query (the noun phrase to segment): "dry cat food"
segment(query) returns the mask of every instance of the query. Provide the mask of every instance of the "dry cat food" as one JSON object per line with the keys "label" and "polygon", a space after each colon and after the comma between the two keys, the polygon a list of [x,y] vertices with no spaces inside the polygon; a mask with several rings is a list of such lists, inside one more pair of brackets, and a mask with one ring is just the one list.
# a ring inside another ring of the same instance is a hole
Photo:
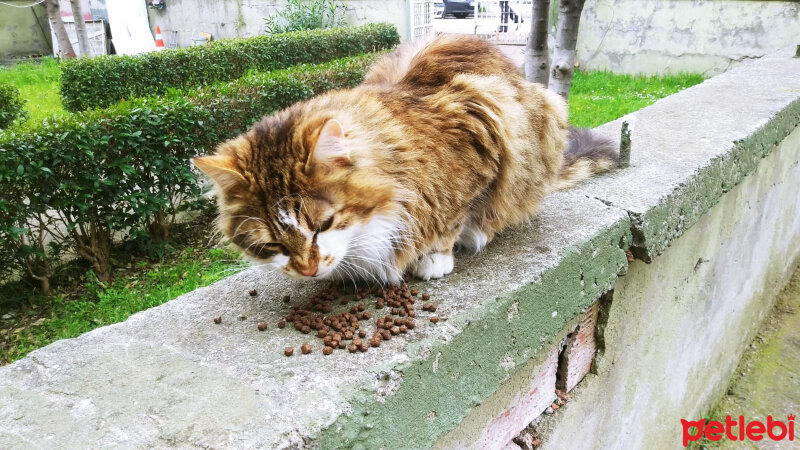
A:
{"label": "dry cat food", "polygon": [[213,321],[215,324],[219,324],[223,321],[222,320],[221,316],[219,316],[215,318],[214,317]]}
{"label": "dry cat food", "polygon": [[[368,351],[370,347],[376,348],[381,346],[382,342],[391,340],[393,336],[405,334],[417,327],[415,322],[417,295],[423,300],[430,300],[430,294],[408,289],[406,282],[398,285],[370,290],[363,287],[359,288],[353,293],[342,296],[335,287],[328,287],[308,297],[305,303],[292,305],[290,311],[277,324],[278,328],[284,328],[289,322],[297,330],[305,334],[312,334],[322,341],[324,355],[331,355],[336,349],[346,350],[352,353]],[[373,319],[373,313],[367,310],[367,306],[363,301],[371,295],[376,296],[375,309],[385,311],[386,315],[376,315],[376,330],[368,340],[367,332],[361,328],[362,322]],[[351,306],[339,314],[331,314],[335,304]],[[312,349],[310,344],[306,343],[300,347],[302,354],[310,353]],[[432,312],[436,311],[436,305],[425,303],[422,309]],[[430,317],[431,323],[438,323],[439,317]],[[291,300],[287,294],[282,300],[287,303]]]}
{"label": "dry cat food", "polygon": [[267,323],[265,322],[259,322],[257,326],[258,330],[261,331],[265,331],[268,327]]}
{"label": "dry cat food", "polygon": [[291,347],[286,347],[284,350],[285,357],[286,356],[292,356],[294,351],[295,350]]}
{"label": "dry cat food", "polygon": [[252,297],[258,296],[257,295],[257,291],[256,289],[252,289],[249,291],[249,295]]}

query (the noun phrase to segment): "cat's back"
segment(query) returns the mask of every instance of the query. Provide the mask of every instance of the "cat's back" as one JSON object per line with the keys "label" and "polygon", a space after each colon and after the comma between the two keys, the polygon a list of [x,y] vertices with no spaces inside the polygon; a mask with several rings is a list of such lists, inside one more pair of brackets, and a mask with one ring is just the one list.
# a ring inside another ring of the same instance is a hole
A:
{"label": "cat's back", "polygon": [[497,47],[476,37],[460,35],[441,35],[421,44],[407,44],[376,62],[365,78],[365,84],[396,84],[408,89],[439,88],[450,82],[457,74],[471,74],[485,76],[499,76],[515,84],[519,83],[522,79],[521,73],[511,60],[504,55]]}

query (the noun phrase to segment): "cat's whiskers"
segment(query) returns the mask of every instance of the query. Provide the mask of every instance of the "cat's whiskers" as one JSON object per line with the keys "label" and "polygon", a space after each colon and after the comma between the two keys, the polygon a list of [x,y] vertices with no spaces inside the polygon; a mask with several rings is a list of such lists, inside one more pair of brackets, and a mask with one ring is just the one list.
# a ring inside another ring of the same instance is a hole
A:
{"label": "cat's whiskers", "polygon": [[365,268],[363,268],[348,261],[344,261],[342,262],[348,265],[348,266],[353,268],[354,270],[359,271],[359,270],[365,274],[373,278],[376,282],[380,284],[381,282],[371,271]]}
{"label": "cat's whiskers", "polygon": [[354,289],[357,293],[357,284],[355,279],[353,275],[354,275],[348,267],[351,265],[345,261],[341,261],[340,263],[341,265],[336,268],[341,268],[344,273],[349,277],[353,284]]}

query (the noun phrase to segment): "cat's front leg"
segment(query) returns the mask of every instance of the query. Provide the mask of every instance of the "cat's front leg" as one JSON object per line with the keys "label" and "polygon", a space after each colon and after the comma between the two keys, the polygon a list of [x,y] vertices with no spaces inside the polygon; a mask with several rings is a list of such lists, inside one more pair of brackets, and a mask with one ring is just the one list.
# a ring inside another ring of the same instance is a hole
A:
{"label": "cat's front leg", "polygon": [[440,238],[427,253],[423,255],[411,265],[411,273],[415,276],[424,280],[437,279],[451,273],[454,267],[453,246],[460,231],[460,227],[448,236]]}
{"label": "cat's front leg", "polygon": [[417,277],[426,280],[441,278],[453,271],[454,263],[454,259],[451,249],[450,253],[431,252],[424,255],[414,263],[411,269],[412,274]]}

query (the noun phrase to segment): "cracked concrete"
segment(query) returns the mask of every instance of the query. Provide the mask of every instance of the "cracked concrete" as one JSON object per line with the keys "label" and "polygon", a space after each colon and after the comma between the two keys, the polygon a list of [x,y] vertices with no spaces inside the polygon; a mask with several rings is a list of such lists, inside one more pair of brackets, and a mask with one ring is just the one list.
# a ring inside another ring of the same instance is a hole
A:
{"label": "cracked concrete", "polygon": [[793,49],[785,49],[755,61],[743,64],[733,71],[722,74],[601,127],[596,130],[614,140],[619,140],[622,121],[629,121],[632,125],[632,146],[630,167],[585,183],[572,191],[626,211],[631,218],[633,242],[632,251],[637,258],[647,261],[662,253],[672,241],[693,225],[721,197],[755,169],[762,158],[768,155],[800,122],[800,59],[792,58]]}
{"label": "cracked concrete", "polygon": [[761,57],[781,48],[797,44],[797,18],[800,13],[800,6],[797,2],[728,0],[588,0],[583,10],[577,49],[577,58],[583,68],[637,74],[692,72],[712,75],[721,73],[749,59]]}

